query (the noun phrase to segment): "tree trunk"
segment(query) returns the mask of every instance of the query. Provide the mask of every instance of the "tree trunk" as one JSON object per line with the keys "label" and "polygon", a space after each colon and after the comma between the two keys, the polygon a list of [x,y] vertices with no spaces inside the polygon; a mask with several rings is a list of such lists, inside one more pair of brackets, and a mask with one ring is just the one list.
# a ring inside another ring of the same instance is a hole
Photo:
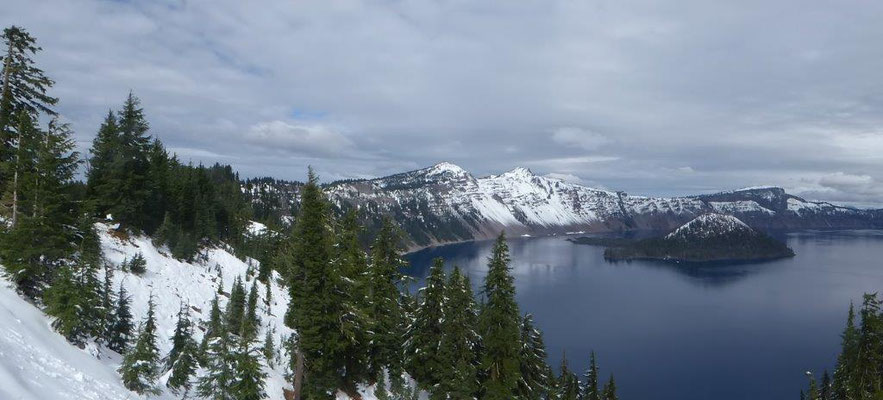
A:
{"label": "tree trunk", "polygon": [[296,358],[295,373],[293,387],[293,400],[302,400],[302,389],[304,374],[305,363],[303,354],[301,350],[297,348],[296,354]]}

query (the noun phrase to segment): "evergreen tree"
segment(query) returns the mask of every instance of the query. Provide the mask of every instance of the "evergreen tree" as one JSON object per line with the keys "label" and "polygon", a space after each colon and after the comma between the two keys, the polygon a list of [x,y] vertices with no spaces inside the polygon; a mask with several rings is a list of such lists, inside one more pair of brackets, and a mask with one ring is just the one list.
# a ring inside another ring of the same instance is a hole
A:
{"label": "evergreen tree", "polygon": [[128,261],[128,270],[136,275],[140,275],[146,272],[146,260],[140,252],[134,255],[131,260]]}
{"label": "evergreen tree", "polygon": [[245,315],[246,301],[246,293],[240,277],[237,277],[234,282],[231,292],[231,296],[226,309],[226,319],[225,324],[229,333],[238,334],[240,333]]}
{"label": "evergreen tree", "polygon": [[821,382],[821,386],[819,390],[819,396],[820,400],[833,400],[831,396],[831,380],[829,374],[826,369],[823,374],[823,377]]}
{"label": "evergreen tree", "polygon": [[171,367],[171,374],[166,385],[176,392],[181,392],[188,393],[192,386],[192,380],[198,367],[197,352],[198,350],[196,346],[195,341],[192,339],[183,346],[176,360]]}
{"label": "evergreen tree", "polygon": [[264,341],[264,345],[262,351],[265,359],[268,365],[273,366],[276,355],[276,351],[273,337],[274,329],[267,329]]}
{"label": "evergreen tree", "polygon": [[156,328],[154,310],[155,306],[151,295],[148,305],[147,315],[142,325],[135,345],[124,357],[120,371],[124,385],[129,389],[140,394],[145,393],[156,394],[160,391],[154,386],[160,372],[159,363],[159,352],[156,342]]}
{"label": "evergreen tree", "polygon": [[[368,266],[366,254],[359,240],[360,229],[355,212],[351,211],[346,214],[338,227],[335,261],[340,278],[336,283],[337,296],[342,307],[341,312],[341,325],[346,341],[341,344],[347,348],[341,350],[343,367],[347,373],[343,379],[347,385],[370,379],[368,360],[369,350],[369,339],[368,306],[367,299],[368,289],[367,270]],[[349,391],[356,390],[350,386]]]}
{"label": "evergreen tree", "polygon": [[207,340],[207,349],[204,356],[204,367],[206,372],[198,381],[197,394],[202,397],[214,400],[235,400],[232,388],[235,377],[236,360],[229,346],[235,344],[235,337],[222,330]]}
{"label": "evergreen tree", "polygon": [[616,393],[616,386],[615,381],[613,375],[611,375],[610,379],[605,385],[603,391],[603,400],[618,400],[618,397]]}
{"label": "evergreen tree", "polygon": [[858,355],[859,333],[855,325],[855,317],[854,306],[850,302],[846,326],[841,337],[841,352],[838,359],[834,374],[834,380],[832,386],[832,390],[836,399],[847,399],[854,398],[854,393],[852,385],[856,361]]}
{"label": "evergreen tree", "polygon": [[172,347],[166,359],[166,368],[169,369],[177,360],[182,351],[189,341],[192,341],[192,324],[189,318],[189,311],[183,302],[180,305],[177,317],[178,318],[172,339]]}
{"label": "evergreen tree", "polygon": [[[298,332],[298,345],[295,359],[302,357],[306,362],[306,371],[296,367],[295,372],[304,376],[305,390],[310,398],[330,398],[331,391],[353,385],[342,376],[349,346],[353,342],[343,322],[346,307],[340,290],[342,278],[339,270],[333,261],[335,257],[331,216],[327,201],[318,184],[317,178],[310,169],[309,180],[302,190],[301,207],[290,248],[280,257],[280,264],[286,266],[291,296],[286,324]],[[295,377],[296,382],[301,378]]]}
{"label": "evergreen tree", "polygon": [[102,287],[101,308],[104,313],[104,317],[102,325],[102,332],[101,337],[103,342],[108,346],[112,339],[116,318],[116,303],[117,303],[112,285],[113,271],[110,265],[106,264],[104,268],[104,282]]}
{"label": "evergreen tree", "polygon": [[372,376],[377,376],[383,368],[387,368],[391,385],[396,386],[401,385],[401,372],[403,368],[403,340],[407,326],[406,315],[402,295],[399,289],[403,277],[399,270],[407,263],[401,258],[400,247],[401,238],[399,232],[389,219],[385,219],[376,237],[371,250],[371,267],[369,271],[368,296],[369,300],[368,317],[372,323],[370,330],[373,334],[370,341],[369,352],[369,362]]}
{"label": "evergreen tree", "polygon": [[256,338],[258,333],[258,328],[260,325],[260,319],[257,313],[257,305],[258,299],[257,286],[257,282],[253,282],[249,291],[245,315],[242,323],[241,334],[242,337],[251,340]]}
{"label": "evergreen tree", "polygon": [[261,362],[261,352],[259,347],[255,345],[255,341],[249,340],[244,336],[239,339],[240,343],[236,351],[232,356],[234,363],[234,377],[230,385],[230,392],[233,397],[238,400],[261,400],[266,396],[265,389],[265,384],[266,374],[262,371],[263,366]]}
{"label": "evergreen tree", "polygon": [[113,350],[121,354],[126,352],[132,339],[132,328],[133,330],[132,316],[130,308],[130,300],[124,286],[121,283],[117,300],[117,306],[114,318],[114,322],[108,347]]}
{"label": "evergreen tree", "polygon": [[148,156],[150,149],[150,137],[146,134],[149,127],[138,98],[130,92],[122,108],[117,114],[116,118],[108,117],[102,126],[91,150],[93,160],[88,176],[88,192],[99,213],[111,215],[123,225],[140,229],[144,228],[144,216],[151,213],[144,209],[148,195],[147,176],[149,167]]}
{"label": "evergreen tree", "polygon": [[166,385],[176,391],[182,390],[186,393],[191,388],[191,380],[195,373],[197,366],[197,345],[193,337],[193,325],[189,318],[189,308],[182,303],[178,315],[178,319],[172,340],[172,348],[168,354],[166,365],[172,372]]}
{"label": "evergreen tree", "polygon": [[69,341],[75,344],[83,343],[87,335],[83,328],[84,324],[82,310],[83,304],[80,288],[70,267],[64,266],[58,270],[56,278],[53,284],[46,292],[44,298],[46,305],[46,313],[54,317],[52,326]]}
{"label": "evergreen tree", "polygon": [[861,320],[861,326],[859,330],[858,351],[856,360],[852,386],[858,398],[873,398],[881,391],[880,368],[883,363],[883,323],[880,316],[880,301],[875,294],[865,294],[863,304],[860,312]]}
{"label": "evergreen tree", "polygon": [[212,340],[213,339],[218,337],[224,333],[224,329],[222,315],[219,304],[217,293],[211,302],[210,314],[208,324],[200,346],[200,354],[203,355],[207,353]]}
{"label": "evergreen tree", "polygon": [[559,400],[578,400],[580,395],[579,382],[576,374],[569,369],[567,362],[566,355],[563,355],[561,363],[559,377],[557,381],[555,398]]}
{"label": "evergreen tree", "polygon": [[520,377],[518,389],[519,397],[526,400],[537,400],[545,398],[549,391],[549,385],[551,377],[551,372],[546,361],[546,351],[541,332],[534,325],[532,315],[528,314],[521,319],[521,349],[519,357],[520,367]]}
{"label": "evergreen tree", "polygon": [[587,400],[601,400],[601,396],[602,394],[599,387],[599,372],[594,351],[592,351],[590,357],[590,364],[584,375],[585,380],[585,384],[582,389],[581,394],[582,399]]}
{"label": "evergreen tree", "polygon": [[441,372],[438,378],[439,382],[433,390],[433,395],[442,396],[453,399],[473,399],[478,391],[478,356],[480,338],[475,330],[477,318],[477,308],[469,280],[466,276],[461,273],[459,268],[455,267],[449,277],[445,288],[447,305],[444,310],[444,318],[441,324],[442,337],[440,346]]}
{"label": "evergreen tree", "polygon": [[807,372],[809,379],[809,387],[806,396],[808,400],[820,400],[820,396],[816,381],[814,377],[811,373]]}
{"label": "evergreen tree", "polygon": [[76,220],[74,205],[70,197],[70,187],[77,162],[77,154],[72,151],[74,145],[68,128],[52,120],[46,132],[35,127],[32,117],[22,111],[20,115],[19,138],[16,142],[16,156],[13,167],[14,181],[9,189],[12,199],[11,228],[0,235],[0,258],[9,277],[26,297],[33,299],[37,298],[56,270],[75,256],[77,239]]}
{"label": "evergreen tree", "polygon": [[442,323],[445,319],[445,296],[446,290],[445,285],[444,262],[441,258],[436,258],[426,280],[426,286],[420,290],[420,301],[416,311],[414,321],[411,325],[408,334],[408,339],[405,345],[408,360],[407,371],[424,389],[430,389],[441,382],[443,371],[445,367],[440,349],[443,332]]}
{"label": "evergreen tree", "polygon": [[520,333],[519,328],[519,312],[515,297],[514,279],[509,272],[509,261],[508,247],[504,234],[501,234],[494,245],[488,266],[488,273],[485,279],[483,290],[486,302],[481,309],[478,324],[483,346],[483,352],[480,364],[485,378],[482,386],[484,399],[508,399],[513,397],[520,377],[519,368]]}
{"label": "evergreen tree", "polygon": [[[36,40],[26,31],[19,27],[11,26],[3,30],[2,39],[5,48],[0,75],[2,82],[0,89],[0,167],[8,164],[14,156],[13,142],[20,132],[15,128],[17,116],[23,113],[35,116],[39,114],[56,115],[53,107],[59,100],[46,94],[54,84],[35,63],[32,58],[41,48],[36,45]],[[0,193],[5,191],[7,184],[11,181],[8,168],[0,168]]]}

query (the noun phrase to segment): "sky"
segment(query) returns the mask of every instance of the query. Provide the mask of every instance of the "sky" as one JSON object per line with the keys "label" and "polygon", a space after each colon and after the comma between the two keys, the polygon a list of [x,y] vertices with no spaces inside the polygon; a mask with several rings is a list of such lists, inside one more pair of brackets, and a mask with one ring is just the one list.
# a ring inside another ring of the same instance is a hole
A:
{"label": "sky", "polygon": [[883,2],[867,0],[683,1],[574,0],[466,1],[157,0],[145,1],[71,0],[5,0],[0,3],[0,24],[24,26],[44,49],[35,60],[56,83],[51,93],[61,99],[58,110],[75,129],[80,150],[86,152],[107,109],[118,109],[131,89],[141,100],[154,134],[184,161],[232,164],[244,177],[265,176],[302,180],[311,164],[324,180],[381,176],[450,161],[480,176],[520,167],[573,182],[636,194],[662,196],[705,193],[748,186],[777,185],[806,198],[863,206],[883,207],[883,10]]}

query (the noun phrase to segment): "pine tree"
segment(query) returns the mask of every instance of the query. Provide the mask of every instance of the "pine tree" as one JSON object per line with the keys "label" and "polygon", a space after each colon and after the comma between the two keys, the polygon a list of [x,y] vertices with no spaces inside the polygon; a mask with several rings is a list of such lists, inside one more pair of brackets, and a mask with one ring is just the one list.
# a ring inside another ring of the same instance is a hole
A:
{"label": "pine tree", "polygon": [[295,354],[295,359],[305,359],[306,370],[295,368],[296,374],[295,381],[299,382],[305,371],[304,388],[311,398],[329,398],[329,393],[338,388],[345,390],[355,387],[353,383],[344,375],[348,352],[354,342],[347,316],[349,309],[342,288],[346,287],[338,265],[333,262],[335,258],[333,234],[330,228],[333,224],[328,203],[318,184],[317,178],[310,169],[308,182],[302,189],[301,208],[290,247],[279,257],[280,265],[284,265],[290,285],[291,301],[285,323],[298,332],[298,350],[301,354]]}
{"label": "pine tree", "polygon": [[420,290],[420,302],[416,311],[414,321],[411,325],[408,334],[408,339],[405,345],[408,360],[407,371],[424,389],[429,389],[441,382],[444,366],[440,347],[442,340],[443,330],[442,323],[445,319],[445,294],[446,290],[445,285],[444,262],[441,258],[436,258],[426,280],[426,286]]}
{"label": "pine tree", "polygon": [[850,386],[857,392],[853,392],[860,398],[873,398],[881,389],[881,381],[880,368],[883,363],[883,321],[880,316],[880,301],[875,294],[865,294],[860,314],[861,318],[861,326],[859,330],[858,350],[852,384]]}
{"label": "pine tree", "polygon": [[128,261],[128,270],[136,275],[140,275],[146,272],[146,261],[143,255],[139,252],[134,255],[131,260]]}
{"label": "pine tree", "polygon": [[809,387],[806,396],[808,400],[820,400],[820,396],[816,381],[813,375],[809,372],[807,372],[809,379]]}
{"label": "pine tree", "polygon": [[19,291],[28,298],[37,299],[55,270],[75,256],[77,239],[76,220],[73,203],[70,197],[70,186],[77,163],[77,153],[72,151],[74,145],[68,128],[52,120],[46,132],[35,127],[31,116],[23,112],[20,115],[19,138],[16,142],[16,154],[13,167],[14,182],[10,186],[12,201],[12,227],[0,236],[0,257],[10,278],[16,285]]}
{"label": "pine tree", "polygon": [[480,338],[475,330],[477,318],[477,308],[469,280],[466,276],[461,273],[459,268],[455,267],[449,277],[446,287],[447,306],[444,310],[444,319],[442,323],[442,336],[439,353],[442,368],[438,384],[433,390],[433,395],[444,396],[453,399],[472,399],[478,391],[478,354]]}
{"label": "pine tree", "polygon": [[229,333],[238,334],[240,333],[245,315],[246,301],[246,293],[240,277],[237,277],[231,290],[231,295],[226,310],[226,319],[225,324]]}
{"label": "pine tree", "polygon": [[44,300],[46,304],[46,313],[54,317],[52,326],[69,341],[75,344],[83,343],[86,338],[86,333],[83,329],[82,300],[80,289],[70,267],[64,266],[58,270],[52,286],[45,293]]}
{"label": "pine tree", "polygon": [[117,303],[112,285],[113,279],[113,271],[110,265],[106,264],[104,268],[104,282],[102,287],[101,308],[104,314],[104,318],[102,322],[102,331],[101,338],[104,343],[109,346],[112,338],[116,319],[116,303]]}
{"label": "pine tree", "polygon": [[400,385],[403,360],[402,348],[407,324],[402,295],[399,288],[403,278],[400,270],[406,263],[400,256],[400,233],[389,219],[385,219],[376,237],[371,250],[371,265],[368,278],[368,297],[369,301],[368,316],[372,323],[370,331],[373,332],[369,348],[369,363],[372,376],[377,376],[384,367],[388,369],[389,378],[392,385]]}
{"label": "pine tree", "polygon": [[511,399],[517,390],[519,378],[519,352],[520,344],[519,319],[520,315],[515,298],[514,280],[509,271],[509,261],[508,247],[504,234],[501,234],[494,245],[488,266],[488,273],[485,279],[483,290],[486,302],[481,309],[478,324],[483,346],[483,353],[480,364],[485,377],[482,387],[484,399]]}
{"label": "pine tree", "polygon": [[546,361],[546,351],[541,332],[534,326],[532,314],[527,314],[521,320],[521,349],[519,357],[520,366],[519,397],[526,400],[536,400],[543,399],[549,391],[551,372]]}
{"label": "pine tree", "polygon": [[207,327],[200,346],[200,354],[203,355],[207,353],[212,339],[216,338],[224,333],[223,319],[219,304],[217,293],[211,302],[209,319]]}
{"label": "pine tree", "polygon": [[207,340],[207,349],[204,356],[204,367],[206,372],[198,381],[197,392],[199,396],[214,400],[235,400],[232,389],[236,371],[235,370],[236,361],[230,348],[235,342],[235,337],[222,330]]}
{"label": "pine tree", "polygon": [[570,370],[567,363],[566,355],[563,355],[561,363],[559,377],[557,381],[556,392],[556,399],[561,400],[578,400],[580,395],[579,382],[576,374],[571,371]]}
{"label": "pine tree", "polygon": [[590,364],[584,375],[585,380],[585,384],[582,389],[581,394],[583,400],[601,400],[601,396],[602,394],[599,387],[599,372],[594,351],[592,351],[590,357]]}
{"label": "pine tree", "polygon": [[259,347],[255,345],[255,341],[249,340],[244,336],[239,339],[239,344],[235,352],[232,356],[234,363],[234,377],[230,385],[230,392],[233,397],[238,400],[261,400],[266,396],[265,385],[266,374],[262,370],[263,366],[261,362],[261,352]]}
{"label": "pine tree", "polygon": [[615,381],[613,375],[611,375],[610,379],[604,387],[603,392],[603,400],[618,400],[616,392],[616,386]]}
{"label": "pine tree", "polygon": [[257,282],[253,282],[249,291],[245,315],[242,324],[240,335],[244,338],[251,340],[256,338],[258,333],[258,328],[260,325],[260,319],[257,313],[257,305],[258,299],[257,286]]}
{"label": "pine tree", "polygon": [[140,104],[140,100],[130,92],[122,108],[117,114],[116,118],[108,117],[95,140],[91,152],[94,158],[87,179],[87,192],[99,213],[111,215],[124,226],[130,226],[137,229],[144,229],[144,217],[152,212],[144,208],[148,197],[147,176],[150,164],[148,158],[151,143],[147,131],[149,127]]}
{"label": "pine tree", "polygon": [[273,366],[276,355],[276,351],[273,337],[274,329],[267,329],[264,341],[264,345],[262,351],[265,359],[268,365]]}
{"label": "pine tree", "polygon": [[821,382],[821,386],[819,390],[819,396],[820,400],[833,400],[831,397],[831,380],[829,374],[826,369],[823,374],[823,377]]}
{"label": "pine tree", "polygon": [[192,339],[192,325],[189,318],[189,310],[182,301],[179,307],[179,311],[177,315],[177,321],[172,340],[172,347],[166,359],[166,369],[170,369],[175,362],[188,341]]}
{"label": "pine tree", "polygon": [[847,399],[855,397],[852,385],[858,351],[859,337],[858,330],[855,325],[855,317],[854,306],[850,302],[846,326],[841,337],[841,350],[835,370],[832,388],[833,393],[836,399]]}
{"label": "pine tree", "polygon": [[[36,45],[36,40],[25,30],[16,26],[12,26],[3,30],[2,38],[5,49],[0,75],[2,82],[0,89],[0,167],[5,165],[12,160],[14,151],[12,147],[12,142],[19,133],[15,127],[17,116],[23,113],[34,116],[42,113],[54,117],[56,113],[52,107],[57,103],[58,99],[48,95],[47,91],[54,85],[54,81],[45,76],[43,71],[36,66],[32,58],[41,48]],[[9,168],[0,168],[0,194],[4,192],[8,183],[12,181],[8,174]]]}
{"label": "pine tree", "polygon": [[191,388],[191,380],[195,373],[197,366],[197,345],[193,337],[193,325],[189,318],[189,308],[182,302],[178,315],[178,319],[172,340],[172,347],[167,358],[166,365],[172,372],[167,384],[171,389],[178,391],[182,390],[186,393]]}
{"label": "pine tree", "polygon": [[114,323],[108,345],[109,348],[122,354],[126,352],[131,341],[133,325],[132,320],[132,316],[130,308],[130,299],[123,285],[121,283],[117,300],[117,306],[114,318]]}
{"label": "pine tree", "polygon": [[349,211],[338,226],[335,262],[340,279],[336,283],[337,294],[341,307],[341,329],[344,333],[346,341],[341,344],[347,347],[341,350],[343,367],[346,373],[343,378],[344,384],[351,386],[346,390],[353,391],[355,382],[365,381],[370,379],[368,360],[369,350],[369,330],[367,297],[368,291],[367,268],[367,258],[359,240],[360,229],[355,211]]}
{"label": "pine tree", "polygon": [[159,364],[159,352],[156,342],[156,327],[154,310],[155,306],[151,295],[148,305],[147,315],[142,325],[135,345],[124,357],[120,371],[124,385],[129,389],[138,393],[158,394],[159,390],[155,386],[160,371]]}

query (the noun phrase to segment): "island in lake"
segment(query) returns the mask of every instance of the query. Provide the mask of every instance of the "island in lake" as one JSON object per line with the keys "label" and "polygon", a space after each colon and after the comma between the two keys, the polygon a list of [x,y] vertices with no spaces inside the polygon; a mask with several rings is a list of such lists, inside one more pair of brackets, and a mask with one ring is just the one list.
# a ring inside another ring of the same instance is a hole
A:
{"label": "island in lake", "polygon": [[607,246],[603,256],[609,260],[622,260],[649,259],[682,262],[745,261],[761,261],[795,256],[794,252],[786,244],[752,228],[735,217],[721,214],[709,213],[697,217],[664,236],[639,240],[612,238],[582,237],[570,240],[574,243]]}

